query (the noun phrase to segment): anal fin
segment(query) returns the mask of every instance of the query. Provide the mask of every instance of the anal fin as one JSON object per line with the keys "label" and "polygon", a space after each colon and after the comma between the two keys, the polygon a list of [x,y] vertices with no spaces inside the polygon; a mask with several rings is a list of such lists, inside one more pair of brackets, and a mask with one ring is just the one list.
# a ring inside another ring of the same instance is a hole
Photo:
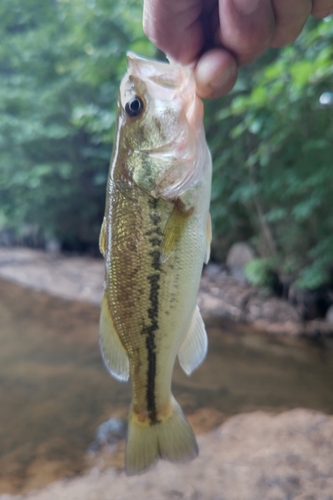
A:
{"label": "anal fin", "polygon": [[197,305],[195,308],[190,326],[186,336],[182,344],[178,353],[178,357],[181,367],[188,376],[201,364],[205,357],[207,352],[208,342],[205,326],[198,307]]}
{"label": "anal fin", "polygon": [[113,377],[120,381],[127,381],[129,377],[129,361],[127,353],[113,324],[108,305],[106,294],[104,294],[102,302],[99,327],[100,346],[104,362],[108,370]]}

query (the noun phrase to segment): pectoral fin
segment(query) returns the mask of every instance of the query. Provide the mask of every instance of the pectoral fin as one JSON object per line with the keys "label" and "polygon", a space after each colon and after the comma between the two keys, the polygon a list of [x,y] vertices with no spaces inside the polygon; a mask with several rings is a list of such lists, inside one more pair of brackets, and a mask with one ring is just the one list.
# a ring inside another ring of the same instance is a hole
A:
{"label": "pectoral fin", "polygon": [[115,328],[110,314],[106,295],[104,294],[102,303],[99,328],[100,344],[103,360],[108,370],[113,377],[120,381],[127,381],[129,377],[129,361],[127,353],[121,341]]}
{"label": "pectoral fin", "polygon": [[186,226],[188,222],[189,218],[193,212],[194,208],[192,207],[187,210],[183,210],[181,206],[181,202],[176,202],[172,211],[166,223],[164,230],[164,235],[162,244],[161,257],[161,262],[164,263],[169,257],[179,243],[185,230]]}
{"label": "pectoral fin", "polygon": [[104,257],[105,253],[106,245],[106,218],[104,217],[101,228],[99,238],[99,249],[101,253]]}
{"label": "pectoral fin", "polygon": [[212,235],[212,226],[210,213],[208,213],[206,224],[206,251],[204,261],[205,265],[206,264],[209,262],[210,256],[211,247]]}
{"label": "pectoral fin", "polygon": [[178,353],[178,358],[181,366],[186,374],[189,375],[199,366],[206,356],[208,344],[207,336],[204,324],[198,306],[196,306],[189,330],[182,344]]}

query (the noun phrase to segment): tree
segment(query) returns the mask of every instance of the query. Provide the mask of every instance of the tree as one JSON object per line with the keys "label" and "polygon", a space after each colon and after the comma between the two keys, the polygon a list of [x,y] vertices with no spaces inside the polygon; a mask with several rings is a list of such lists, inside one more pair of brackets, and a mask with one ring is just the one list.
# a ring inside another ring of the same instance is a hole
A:
{"label": "tree", "polygon": [[[126,68],[125,53],[129,49],[152,57],[157,51],[144,37],[141,25],[141,0],[129,0],[125,3],[114,0],[2,0],[0,7],[0,31],[2,43],[0,49],[0,224],[20,230],[23,224],[34,224],[44,237],[57,236],[65,249],[97,251],[97,240],[104,209],[105,187],[114,131],[116,102],[120,80]],[[220,101],[206,104],[206,123],[207,137],[213,153],[214,175],[211,207],[215,239],[214,258],[222,258],[233,241],[249,240],[255,245],[262,260],[256,263],[256,269],[274,270],[287,280],[296,280],[302,286],[315,287],[329,280],[333,260],[332,175],[333,126],[332,122],[333,60],[333,20],[311,21],[297,42],[281,50],[272,50],[254,64],[242,70],[234,91]]]}
{"label": "tree", "polygon": [[57,1],[34,0],[24,3],[18,0],[4,0],[0,7],[0,29],[2,44],[0,51],[0,134],[2,142],[0,154],[0,177],[1,219],[8,225],[18,229],[25,223],[36,224],[45,236],[57,236],[63,243],[64,248],[81,249],[97,248],[98,234],[104,211],[105,187],[114,131],[115,112],[119,83],[126,67],[125,52],[130,49],[153,55],[155,50],[143,36],[140,19],[141,2],[129,0],[125,5],[115,0],[61,0]]}
{"label": "tree", "polygon": [[227,244],[245,235],[256,245],[264,267],[268,263],[286,279],[297,280],[298,285],[313,288],[328,281],[333,261],[333,219],[331,215],[333,184],[333,133],[332,108],[329,104],[333,101],[333,18],[320,22],[310,22],[301,36],[294,44],[279,51],[272,51],[254,66],[244,71],[233,93],[220,102],[220,106],[210,107],[207,126],[209,140],[213,151],[215,183],[213,190],[212,209],[215,233],[225,235]]}

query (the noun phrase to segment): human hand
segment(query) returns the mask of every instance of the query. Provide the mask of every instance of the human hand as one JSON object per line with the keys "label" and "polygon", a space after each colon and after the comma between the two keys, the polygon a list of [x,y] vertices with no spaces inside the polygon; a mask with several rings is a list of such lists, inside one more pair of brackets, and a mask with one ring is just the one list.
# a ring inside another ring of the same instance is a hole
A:
{"label": "human hand", "polygon": [[300,34],[306,21],[310,14],[318,18],[323,18],[333,13],[333,0],[144,0],[143,24],[145,33],[152,42],[169,56],[183,64],[194,64],[198,96],[205,98],[213,98],[218,97],[230,91],[236,82],[238,66],[249,64],[265,52],[268,47],[282,47],[294,41]]}

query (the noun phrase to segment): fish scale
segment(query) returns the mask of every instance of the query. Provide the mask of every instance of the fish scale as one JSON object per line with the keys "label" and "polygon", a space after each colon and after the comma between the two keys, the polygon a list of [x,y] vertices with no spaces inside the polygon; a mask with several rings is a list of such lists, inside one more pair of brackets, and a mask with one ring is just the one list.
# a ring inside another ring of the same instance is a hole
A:
{"label": "fish scale", "polygon": [[[123,80],[119,97],[117,131],[109,174],[105,215],[101,231],[100,246],[106,262],[105,287],[100,323],[100,343],[104,361],[111,374],[119,380],[127,380],[131,374],[133,399],[130,411],[125,461],[126,473],[132,475],[145,471],[159,458],[165,458],[173,462],[186,461],[196,457],[197,445],[193,432],[171,392],[172,371],[177,353],[181,365],[188,375],[202,361],[206,353],[207,341],[205,330],[196,302],[202,268],[210,243],[209,207],[211,176],[211,163],[202,125],[202,105],[196,96],[193,77],[188,69],[146,60],[130,54],[128,71]],[[175,123],[188,128],[175,133]],[[168,81],[169,88],[164,88],[164,79]],[[197,116],[189,114],[197,110]],[[169,83],[174,79],[174,87]]]}

